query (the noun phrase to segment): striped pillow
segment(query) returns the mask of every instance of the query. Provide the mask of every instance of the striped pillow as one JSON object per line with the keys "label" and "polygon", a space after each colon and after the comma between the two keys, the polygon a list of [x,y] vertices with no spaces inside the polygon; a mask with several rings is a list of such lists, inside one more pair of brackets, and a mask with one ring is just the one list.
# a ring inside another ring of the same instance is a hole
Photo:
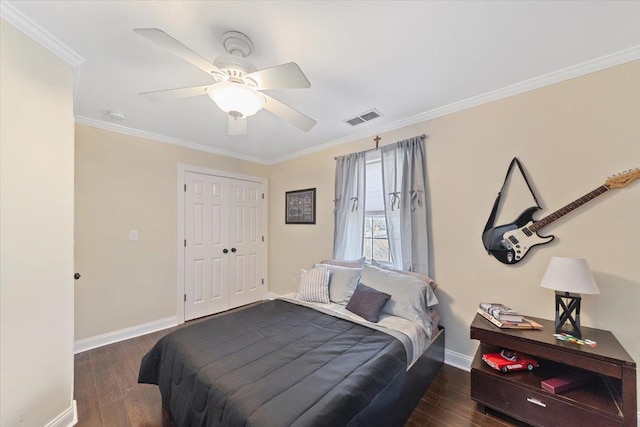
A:
{"label": "striped pillow", "polygon": [[298,290],[298,299],[302,301],[311,302],[329,303],[329,277],[330,273],[328,268],[324,267],[317,268],[313,268],[310,270],[301,270],[301,279]]}

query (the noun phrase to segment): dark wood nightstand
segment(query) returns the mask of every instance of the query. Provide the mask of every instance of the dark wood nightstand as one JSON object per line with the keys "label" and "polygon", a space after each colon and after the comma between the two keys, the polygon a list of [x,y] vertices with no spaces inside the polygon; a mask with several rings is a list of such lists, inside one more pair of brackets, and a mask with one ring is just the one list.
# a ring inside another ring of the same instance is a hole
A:
{"label": "dark wood nightstand", "polygon": [[[637,426],[636,364],[610,331],[582,327],[583,337],[597,342],[596,348],[559,340],[554,337],[555,326],[553,321],[535,318],[530,318],[543,325],[544,330],[518,330],[498,328],[477,314],[470,327],[470,337],[481,342],[472,364],[471,375],[471,398],[481,404],[536,426]],[[539,361],[540,367],[530,371],[517,371],[502,373],[489,367],[482,359],[482,354],[498,352],[504,348],[531,355]],[[541,381],[576,371],[582,373],[588,380],[584,385],[558,394],[553,394],[541,388]]]}

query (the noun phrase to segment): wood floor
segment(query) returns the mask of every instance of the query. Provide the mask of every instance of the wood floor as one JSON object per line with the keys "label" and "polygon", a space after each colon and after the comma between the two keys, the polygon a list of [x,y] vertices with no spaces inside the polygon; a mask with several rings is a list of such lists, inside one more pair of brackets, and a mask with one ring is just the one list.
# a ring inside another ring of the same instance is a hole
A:
{"label": "wood floor", "polygon": [[[137,384],[137,375],[141,358],[155,343],[158,339],[176,328],[172,328],[80,353],[75,356],[75,398],[77,402],[79,422],[76,426],[100,427],[153,426],[174,427],[173,423],[163,415],[160,394],[156,385]],[[470,399],[470,378],[468,372],[450,366],[444,365],[436,378],[408,420],[407,426],[495,426],[500,427],[525,425],[494,412],[490,412],[486,415],[480,412],[475,402]]]}

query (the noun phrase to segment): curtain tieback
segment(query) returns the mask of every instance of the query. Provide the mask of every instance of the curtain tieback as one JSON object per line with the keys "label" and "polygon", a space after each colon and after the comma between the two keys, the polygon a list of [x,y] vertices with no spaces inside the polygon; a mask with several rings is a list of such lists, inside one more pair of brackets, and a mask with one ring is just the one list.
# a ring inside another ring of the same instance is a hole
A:
{"label": "curtain tieback", "polygon": [[357,211],[358,209],[358,197],[352,197],[351,199],[352,203],[351,212]]}
{"label": "curtain tieback", "polygon": [[411,211],[415,211],[416,207],[415,204],[417,201],[418,207],[422,207],[423,204],[422,199],[422,190],[412,190],[410,191],[411,203]]}
{"label": "curtain tieback", "polygon": [[400,199],[401,193],[399,192],[391,192],[390,194],[389,192],[390,199],[390,203],[391,211],[394,211],[397,204],[397,208],[399,211],[400,207]]}
{"label": "curtain tieback", "polygon": [[340,205],[340,197],[337,198],[333,200],[334,204],[334,209],[333,213],[335,214],[339,209]]}

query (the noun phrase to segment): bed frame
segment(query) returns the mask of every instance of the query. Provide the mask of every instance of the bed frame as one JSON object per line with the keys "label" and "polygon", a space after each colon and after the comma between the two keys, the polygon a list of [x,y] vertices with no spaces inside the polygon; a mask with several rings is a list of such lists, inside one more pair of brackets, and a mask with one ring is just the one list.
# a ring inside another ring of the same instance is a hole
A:
{"label": "bed frame", "polygon": [[445,333],[444,328],[440,327],[438,333],[430,345],[423,354],[408,371],[403,391],[395,408],[384,421],[381,425],[390,426],[404,426],[409,417],[417,405],[419,401],[424,395],[435,377],[444,363],[444,355]]}
{"label": "bed frame", "polygon": [[[409,370],[407,373],[403,390],[397,403],[393,410],[388,413],[387,417],[381,420],[380,426],[396,426],[403,427],[420,400],[424,395],[444,363],[445,329],[440,325],[438,333],[432,340],[431,344]],[[162,399],[163,422],[163,426],[175,426],[168,407]]]}

